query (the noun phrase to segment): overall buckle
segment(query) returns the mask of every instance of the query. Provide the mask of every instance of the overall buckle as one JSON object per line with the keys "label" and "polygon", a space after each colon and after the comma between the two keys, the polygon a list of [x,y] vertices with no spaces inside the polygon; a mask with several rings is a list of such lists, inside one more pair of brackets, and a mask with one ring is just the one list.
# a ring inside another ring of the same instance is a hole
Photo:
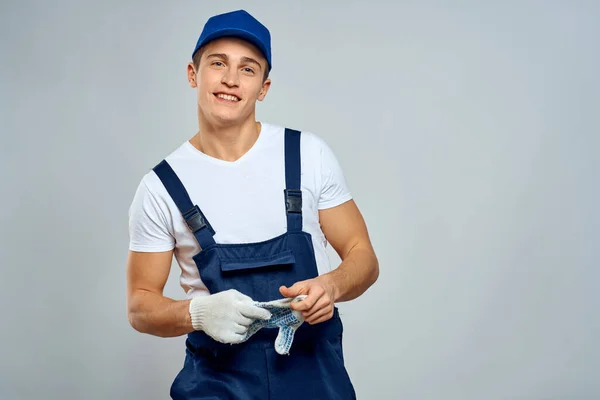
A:
{"label": "overall buckle", "polygon": [[196,204],[193,208],[184,213],[184,217],[188,226],[192,233],[195,233],[203,228],[207,227],[206,221],[205,221],[204,217],[200,211],[199,207]]}
{"label": "overall buckle", "polygon": [[302,191],[294,189],[284,189],[286,205],[286,211],[289,213],[302,213]]}

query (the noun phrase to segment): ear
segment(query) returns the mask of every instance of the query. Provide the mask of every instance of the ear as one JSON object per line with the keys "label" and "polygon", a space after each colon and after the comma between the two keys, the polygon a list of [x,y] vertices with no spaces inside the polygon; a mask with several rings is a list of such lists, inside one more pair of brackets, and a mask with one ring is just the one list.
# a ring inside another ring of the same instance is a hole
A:
{"label": "ear", "polygon": [[267,78],[263,84],[259,93],[258,99],[256,100],[260,101],[263,101],[271,85],[271,81],[270,78]]}
{"label": "ear", "polygon": [[197,87],[197,74],[195,70],[194,66],[192,62],[189,62],[187,66],[187,76],[190,87],[194,88]]}

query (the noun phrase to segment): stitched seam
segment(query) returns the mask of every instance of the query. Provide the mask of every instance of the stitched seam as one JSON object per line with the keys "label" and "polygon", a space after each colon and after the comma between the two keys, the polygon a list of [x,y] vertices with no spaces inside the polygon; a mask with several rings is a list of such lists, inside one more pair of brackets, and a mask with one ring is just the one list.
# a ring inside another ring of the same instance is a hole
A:
{"label": "stitched seam", "polygon": [[284,255],[292,255],[293,257],[293,252],[289,251],[291,250],[287,250],[285,251],[277,254],[273,256],[266,257],[244,258],[221,258],[221,262],[225,263],[228,262],[236,262],[245,261],[249,262],[264,261],[271,261],[281,257]]}
{"label": "stitched seam", "polygon": [[270,374],[267,356],[267,351],[266,348],[263,352],[265,359],[265,365],[267,384],[267,393],[268,397],[267,400],[271,400],[271,391]]}

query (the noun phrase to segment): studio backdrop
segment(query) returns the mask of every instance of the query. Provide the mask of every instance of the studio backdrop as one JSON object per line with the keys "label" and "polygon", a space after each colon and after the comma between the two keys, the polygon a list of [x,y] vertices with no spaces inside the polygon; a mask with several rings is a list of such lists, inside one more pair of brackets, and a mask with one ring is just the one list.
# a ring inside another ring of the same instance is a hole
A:
{"label": "studio backdrop", "polygon": [[[186,66],[202,26],[211,15],[244,8],[271,29],[273,53],[272,88],[256,112],[259,120],[315,133],[332,146],[353,195],[366,221],[381,267],[379,281],[357,300],[339,305],[344,323],[345,360],[359,399],[462,400],[571,400],[600,398],[600,270],[598,266],[600,243],[600,96],[600,5],[591,1],[205,1],[2,1],[0,10],[0,399],[167,399],[170,384],[183,365],[184,337],[165,339],[137,333],[127,322],[125,265],[128,248],[128,210],[141,177],[170,152],[197,132],[196,97],[186,80]],[[164,293],[173,299],[184,299],[175,262]],[[340,259],[330,247],[330,262],[336,266]]]}

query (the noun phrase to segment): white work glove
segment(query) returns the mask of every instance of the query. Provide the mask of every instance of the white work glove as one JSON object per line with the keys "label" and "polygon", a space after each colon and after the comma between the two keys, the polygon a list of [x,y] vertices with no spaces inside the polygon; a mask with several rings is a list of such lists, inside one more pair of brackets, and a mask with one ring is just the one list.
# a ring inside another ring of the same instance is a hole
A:
{"label": "white work glove", "polygon": [[206,296],[199,296],[192,298],[189,307],[189,311],[194,329],[203,331],[212,338],[218,342],[231,344],[240,343],[246,339],[246,334],[249,326],[257,320],[267,320],[271,318],[271,313],[267,310],[257,306],[251,298],[233,289]]}
{"label": "white work glove", "polygon": [[275,341],[275,349],[277,353],[282,355],[289,354],[296,330],[303,324],[304,320],[302,312],[291,309],[291,303],[301,301],[305,299],[308,295],[300,295],[293,298],[285,298],[269,302],[255,302],[254,304],[272,312],[272,318],[268,320],[256,320],[250,326],[246,334],[246,340],[259,330],[263,328],[278,328],[279,331]]}

